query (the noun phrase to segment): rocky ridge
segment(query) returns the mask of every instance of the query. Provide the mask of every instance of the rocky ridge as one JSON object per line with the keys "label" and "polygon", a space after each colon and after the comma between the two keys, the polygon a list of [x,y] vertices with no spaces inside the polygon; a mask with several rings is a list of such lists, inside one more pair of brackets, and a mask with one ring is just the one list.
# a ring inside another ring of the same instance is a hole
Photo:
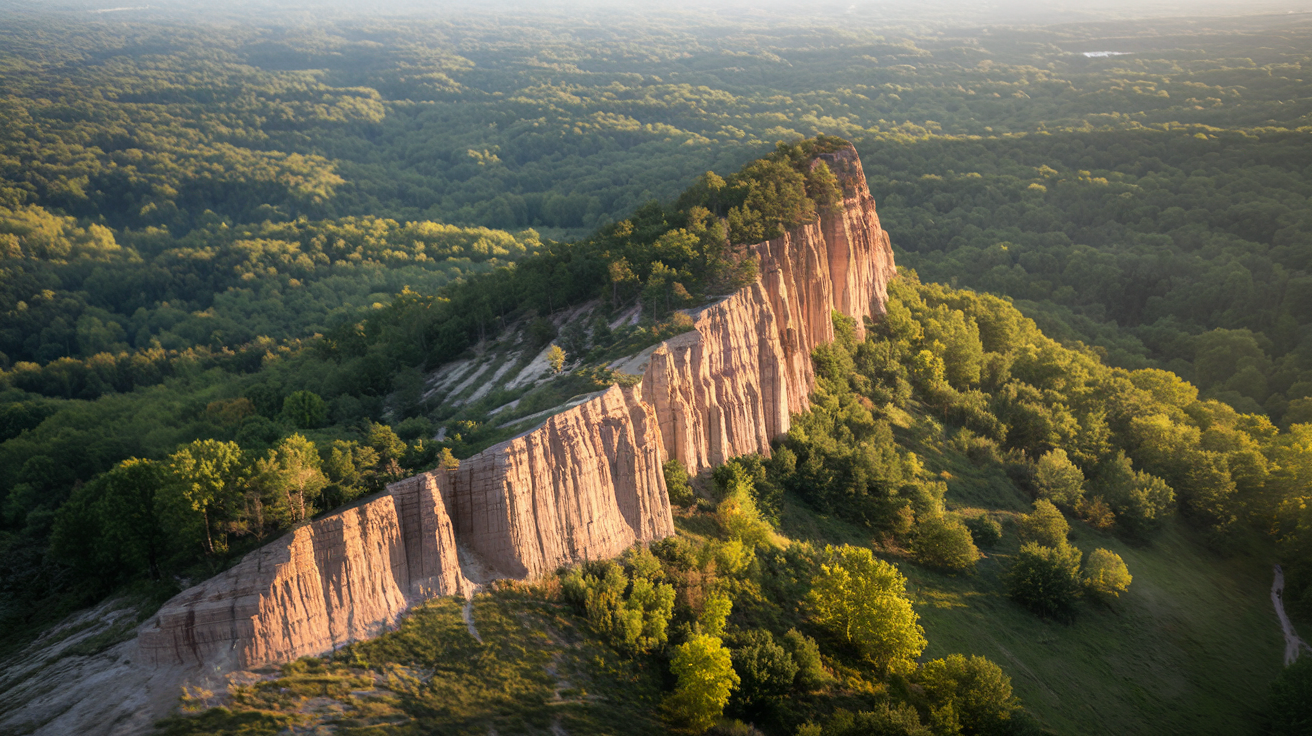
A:
{"label": "rocky ridge", "polygon": [[820,156],[843,184],[844,201],[815,222],[751,247],[759,262],[758,281],[693,314],[694,328],[654,349],[639,388],[614,387],[551,417],[536,428],[461,462],[457,469],[438,469],[390,485],[386,493],[304,526],[254,552],[230,570],[173,598],[137,637],[142,661],[157,665],[201,665],[219,669],[244,668],[325,652],[392,627],[408,607],[433,597],[464,592],[472,585],[462,571],[462,556],[495,576],[523,579],[539,577],[567,563],[613,556],[634,543],[658,539],[675,533],[661,468],[666,458],[679,458],[694,473],[744,453],[770,453],[770,440],[788,430],[791,414],[806,410],[814,376],[809,355],[814,347],[833,339],[832,310],[860,319],[882,313],[886,283],[895,273],[888,235],[882,230],[854,148]]}
{"label": "rocky ridge", "polygon": [[883,314],[887,283],[896,273],[890,241],[880,224],[856,151],[850,147],[818,158],[829,166],[843,186],[844,200],[835,211],[823,213],[818,221],[751,247],[759,262],[757,282],[694,314],[694,329],[665,342],[653,352],[642,381],[643,399],[656,409],[666,456],[679,459],[692,474],[722,463],[727,459],[750,453],[770,454],[770,440],[789,431],[791,414],[807,411],[814,380],[811,351],[834,338],[831,314],[836,310],[857,320],[858,337],[864,337],[863,318]]}

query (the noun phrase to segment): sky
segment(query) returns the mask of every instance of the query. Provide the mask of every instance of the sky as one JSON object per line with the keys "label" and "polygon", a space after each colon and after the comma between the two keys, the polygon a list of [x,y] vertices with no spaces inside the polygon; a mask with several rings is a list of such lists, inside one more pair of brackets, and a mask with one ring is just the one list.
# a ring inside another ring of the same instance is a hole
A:
{"label": "sky", "polygon": [[591,17],[614,14],[714,12],[732,21],[735,17],[760,20],[853,23],[909,22],[951,25],[989,23],[1013,25],[1044,24],[1106,19],[1299,13],[1312,10],[1307,0],[1075,0],[848,0],[807,2],[800,0],[665,0],[635,3],[631,0],[323,0],[189,0],[0,0],[0,12],[32,12],[79,15],[86,14],[124,20],[196,18],[286,20],[310,20],[348,16],[416,16],[437,17],[468,14],[537,13]]}

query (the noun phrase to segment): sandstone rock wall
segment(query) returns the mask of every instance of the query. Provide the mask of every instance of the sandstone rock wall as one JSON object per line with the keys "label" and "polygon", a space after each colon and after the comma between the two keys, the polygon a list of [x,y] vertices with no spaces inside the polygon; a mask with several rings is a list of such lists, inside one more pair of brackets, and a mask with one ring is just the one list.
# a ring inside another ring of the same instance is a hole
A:
{"label": "sandstone rock wall", "polygon": [[759,260],[759,281],[694,315],[694,330],[664,343],[651,355],[642,384],[644,400],[655,408],[667,457],[677,458],[695,473],[738,455],[770,452],[770,440],[788,431],[791,414],[807,410],[814,377],[810,354],[815,347],[834,339],[831,312],[835,309],[857,320],[859,336],[864,337],[863,317],[883,314],[887,281],[896,274],[889,238],[881,227],[854,148],[819,157],[833,170],[844,190],[844,201],[838,211],[823,214],[819,221],[751,247]]}
{"label": "sandstone rock wall", "polygon": [[635,542],[659,539],[674,533],[661,464],[676,456],[694,473],[745,453],[770,453],[770,440],[788,431],[791,414],[806,410],[814,376],[809,354],[816,346],[833,339],[832,309],[860,319],[882,313],[887,280],[895,274],[888,237],[881,228],[853,148],[821,156],[844,187],[843,205],[814,223],[751,247],[760,264],[758,281],[694,314],[694,330],[668,341],[652,352],[640,389],[615,386],[549,419],[539,427],[463,461],[456,470],[436,470],[390,485],[387,493],[300,528],[247,556],[238,566],[173,598],[138,639],[145,662],[247,667],[324,652],[391,627],[406,608],[422,600],[468,590],[459,555],[463,552],[498,576],[534,579],[562,564],[614,556]]}
{"label": "sandstone rock wall", "polygon": [[205,664],[230,667],[249,667],[327,652],[349,642],[373,636],[394,625],[402,612],[419,600],[459,592],[463,584],[450,523],[434,485],[422,476],[394,484],[388,493],[293,530],[288,535],[247,555],[237,566],[174,597],[157,613],[153,624],[137,637],[142,659],[151,664]]}
{"label": "sandstone rock wall", "polygon": [[617,555],[635,542],[659,539],[674,533],[661,466],[663,458],[653,410],[639,400],[636,389],[613,386],[591,400],[549,418],[542,426],[463,461],[456,471],[433,471],[439,476],[457,538],[498,573],[513,578],[534,578],[552,571],[562,564]]}

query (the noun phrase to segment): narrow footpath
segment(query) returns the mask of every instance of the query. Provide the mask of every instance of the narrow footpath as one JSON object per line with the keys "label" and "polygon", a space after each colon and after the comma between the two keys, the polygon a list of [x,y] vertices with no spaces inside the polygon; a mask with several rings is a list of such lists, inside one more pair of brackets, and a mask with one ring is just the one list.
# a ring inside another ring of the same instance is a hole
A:
{"label": "narrow footpath", "polygon": [[1304,648],[1312,652],[1312,646],[1310,646],[1298,636],[1285,611],[1283,601],[1284,579],[1283,570],[1281,564],[1275,564],[1274,569],[1274,578],[1271,595],[1275,609],[1281,624],[1286,645],[1284,661],[1285,666],[1289,666],[1295,662]]}

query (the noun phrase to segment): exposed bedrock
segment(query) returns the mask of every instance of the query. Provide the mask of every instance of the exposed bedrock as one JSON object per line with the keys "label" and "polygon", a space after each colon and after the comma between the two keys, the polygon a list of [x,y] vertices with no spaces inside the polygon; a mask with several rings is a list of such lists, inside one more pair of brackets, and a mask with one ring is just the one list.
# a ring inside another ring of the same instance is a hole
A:
{"label": "exposed bedrock", "polygon": [[788,431],[791,415],[806,410],[814,379],[810,356],[814,347],[833,339],[832,310],[858,319],[883,313],[886,284],[895,273],[889,239],[881,227],[853,148],[822,156],[844,187],[843,204],[814,223],[751,247],[760,260],[758,281],[693,314],[694,329],[659,346],[652,354],[640,387],[613,387],[546,420],[541,426],[461,462],[455,470],[438,469],[390,485],[387,492],[304,526],[248,555],[234,568],[178,595],[164,606],[138,637],[143,662],[156,664],[248,667],[326,652],[392,627],[407,608],[426,599],[469,590],[462,566],[496,576],[525,579],[543,576],[563,564],[614,556],[634,543],[659,539],[675,533],[662,472],[663,461],[675,456],[694,473],[744,453],[770,453],[770,440]]}
{"label": "exposed bedrock", "polygon": [[348,642],[373,636],[393,625],[408,607],[427,598],[460,592],[463,586],[451,525],[433,479],[421,476],[393,484],[386,493],[301,527],[247,555],[237,566],[170,599],[138,637],[142,660],[154,664],[205,664],[241,668],[328,652]]}
{"label": "exposed bedrock", "polygon": [[834,338],[831,313],[836,310],[857,320],[858,337],[864,335],[863,317],[883,315],[887,283],[896,273],[889,237],[881,227],[854,148],[823,156],[844,187],[844,200],[838,212],[823,214],[819,221],[752,247],[759,260],[759,281],[694,314],[694,330],[667,341],[653,352],[643,379],[643,399],[655,408],[666,455],[680,460],[694,473],[739,455],[754,453],[770,454],[770,440],[788,431],[791,415],[807,410],[814,378],[810,351]]}

